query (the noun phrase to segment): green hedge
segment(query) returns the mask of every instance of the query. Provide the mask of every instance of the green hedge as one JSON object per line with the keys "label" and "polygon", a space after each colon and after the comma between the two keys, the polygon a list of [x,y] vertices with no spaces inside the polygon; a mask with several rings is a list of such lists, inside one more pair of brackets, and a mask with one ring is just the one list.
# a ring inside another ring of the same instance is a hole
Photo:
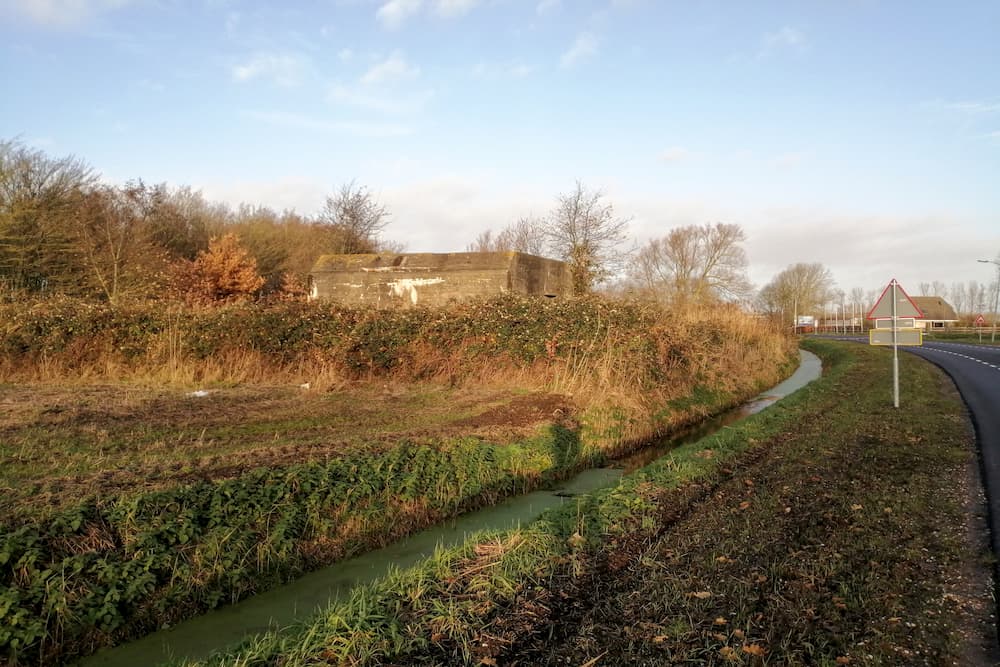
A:
{"label": "green hedge", "polygon": [[178,309],[150,302],[117,308],[63,297],[32,304],[0,304],[0,354],[10,360],[29,361],[66,354],[68,363],[87,363],[89,353],[112,353],[127,361],[140,358],[170,338],[183,353],[195,359],[206,359],[230,350],[256,350],[281,363],[317,356],[356,371],[387,371],[407,362],[415,344],[459,352],[469,359],[497,356],[527,362],[552,356],[563,356],[598,343],[622,344],[638,366],[655,372],[655,359],[661,352],[646,333],[655,328],[663,316],[662,311],[644,304],[592,299],[548,301],[506,296],[439,309],[424,308],[379,310],[344,307],[320,303],[264,302],[198,310]]}

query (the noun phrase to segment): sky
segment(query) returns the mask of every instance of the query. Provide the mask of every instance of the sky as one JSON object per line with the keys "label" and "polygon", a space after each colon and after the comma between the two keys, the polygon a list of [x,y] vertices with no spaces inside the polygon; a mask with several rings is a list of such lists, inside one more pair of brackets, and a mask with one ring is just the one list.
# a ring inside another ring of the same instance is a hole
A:
{"label": "sky", "polygon": [[1000,256],[1000,2],[843,0],[780,2],[629,0],[341,0],[269,2],[226,0],[0,0],[0,137],[87,161],[106,180],[189,185],[209,199],[318,213],[326,196],[349,181],[368,187],[393,213],[384,235],[413,252],[462,252],[484,229],[498,230],[524,215],[544,216],[577,181],[604,193],[618,215],[626,218],[636,248],[678,226],[722,222],[743,227],[752,280],[760,287],[791,263],[816,261],[830,268],[840,289],[878,290],[894,277],[912,294],[925,282],[992,281],[995,267],[975,262]]}

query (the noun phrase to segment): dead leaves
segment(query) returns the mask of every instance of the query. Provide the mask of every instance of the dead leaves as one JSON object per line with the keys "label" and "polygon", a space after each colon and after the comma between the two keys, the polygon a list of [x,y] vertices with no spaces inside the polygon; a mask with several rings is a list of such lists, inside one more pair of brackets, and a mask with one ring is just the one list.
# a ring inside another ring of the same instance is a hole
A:
{"label": "dead leaves", "polygon": [[[766,647],[758,643],[753,643],[747,644],[745,643],[740,646],[740,651],[745,654],[756,657],[764,657],[767,652]],[[728,661],[735,662],[739,660],[739,652],[731,646],[726,645],[720,648],[718,652],[721,657]]]}
{"label": "dead leaves", "polygon": [[578,532],[574,532],[573,535],[567,538],[567,543],[574,551],[578,550],[586,543],[586,539]]}

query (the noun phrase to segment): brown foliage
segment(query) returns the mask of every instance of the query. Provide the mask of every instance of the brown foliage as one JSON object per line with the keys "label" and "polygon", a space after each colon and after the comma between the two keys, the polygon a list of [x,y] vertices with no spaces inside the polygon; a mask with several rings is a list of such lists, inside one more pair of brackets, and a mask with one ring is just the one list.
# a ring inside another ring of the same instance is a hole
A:
{"label": "brown foliage", "polygon": [[184,300],[193,304],[206,304],[244,300],[255,296],[263,286],[265,281],[258,272],[256,259],[244,248],[235,234],[230,233],[210,240],[208,249],[199,253],[193,262],[182,261],[175,265],[174,288]]}

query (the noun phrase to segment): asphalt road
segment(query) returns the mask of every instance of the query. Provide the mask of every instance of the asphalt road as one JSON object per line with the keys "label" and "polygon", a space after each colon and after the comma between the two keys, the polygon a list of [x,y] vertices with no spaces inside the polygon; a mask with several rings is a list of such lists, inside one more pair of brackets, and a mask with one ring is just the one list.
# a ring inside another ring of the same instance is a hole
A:
{"label": "asphalt road", "polygon": [[929,342],[925,340],[923,346],[903,348],[936,364],[951,376],[968,407],[975,426],[982,465],[983,480],[986,491],[993,552],[1000,555],[1000,347],[959,343]]}

